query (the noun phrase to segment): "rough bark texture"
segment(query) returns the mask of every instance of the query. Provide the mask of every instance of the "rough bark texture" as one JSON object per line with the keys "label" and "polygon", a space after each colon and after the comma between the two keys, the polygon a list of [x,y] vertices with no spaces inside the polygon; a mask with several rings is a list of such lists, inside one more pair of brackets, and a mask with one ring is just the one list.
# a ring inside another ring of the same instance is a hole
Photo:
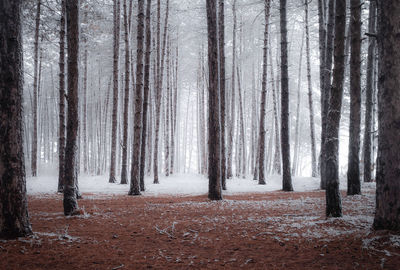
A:
{"label": "rough bark texture", "polygon": [[128,116],[129,110],[130,78],[130,56],[129,33],[128,19],[127,4],[127,0],[124,0],[123,4],[124,16],[124,31],[125,53],[125,84],[124,101],[123,124],[123,133],[122,152],[122,156],[121,179],[121,184],[128,184],[128,162],[127,158],[128,152],[128,131],[129,125]]}
{"label": "rough bark texture", "polygon": [[291,177],[290,154],[289,126],[289,89],[288,66],[287,32],[286,5],[287,7],[286,0],[280,0],[280,21],[281,43],[281,139],[282,161],[282,187],[284,191],[293,191],[292,181]]}
{"label": "rough bark texture", "polygon": [[23,148],[22,107],[23,85],[23,72],[22,68],[23,62],[22,56],[21,0],[4,0],[0,2],[0,120],[0,167],[0,238],[15,238],[28,235],[32,233],[31,226],[29,220],[26,191],[25,169]]}
{"label": "rough bark texture", "polygon": [[329,107],[327,115],[326,138],[325,144],[326,158],[325,172],[324,173],[326,177],[326,217],[342,217],[342,211],[341,198],[339,190],[339,162],[338,158],[339,134],[339,127],[341,115],[341,110],[343,91],[344,67],[344,61],[345,57],[344,52],[346,17],[346,0],[336,0],[335,21],[335,39],[333,79],[330,96]]}
{"label": "rough bark texture", "polygon": [[221,145],[220,130],[219,92],[218,71],[218,47],[217,24],[217,19],[216,0],[206,0],[207,19],[208,41],[208,60],[209,74],[208,105],[209,109],[208,128],[208,152],[209,150],[208,163],[209,187],[208,198],[212,200],[222,200],[221,170],[220,149]]}
{"label": "rough bark texture", "polygon": [[38,135],[38,93],[40,79],[39,81],[38,76],[38,71],[39,49],[39,39],[41,8],[41,0],[37,0],[37,6],[35,24],[34,50],[34,67],[33,100],[33,131],[32,138],[31,161],[31,172],[33,177],[37,176],[37,169]]}
{"label": "rough bark texture", "polygon": [[326,189],[326,182],[327,182],[325,173],[326,169],[325,167],[326,163],[325,147],[326,135],[327,116],[328,112],[329,102],[331,87],[331,74],[332,66],[333,44],[335,21],[335,0],[329,0],[328,11],[327,25],[325,51],[324,55],[325,55],[323,80],[323,91],[321,94],[321,120],[322,124],[321,133],[321,160],[320,164],[321,174],[321,189]]}
{"label": "rough bark texture", "polygon": [[226,137],[225,132],[226,128],[225,124],[226,114],[226,105],[225,98],[226,94],[225,90],[226,86],[225,63],[225,35],[224,12],[224,0],[219,0],[218,19],[219,48],[219,73],[220,79],[219,77],[220,87],[220,101],[221,123],[221,176],[222,186],[223,190],[226,190]]}
{"label": "rough bark texture", "polygon": [[77,174],[77,142],[79,121],[78,114],[78,93],[79,71],[79,0],[66,0],[67,35],[68,57],[68,98],[67,96],[68,106],[67,135],[66,141],[65,164],[65,172],[64,195],[63,203],[65,215],[72,215],[77,211],[78,207],[76,190]]}
{"label": "rough bark texture", "polygon": [[118,119],[118,99],[119,89],[118,85],[119,77],[119,57],[120,23],[120,0],[114,0],[114,25],[113,48],[113,100],[112,123],[111,148],[110,170],[109,183],[115,183],[116,181],[115,174],[116,176],[116,156]]}
{"label": "rough bark texture", "polygon": [[62,0],[61,3],[60,29],[59,58],[59,118],[59,143],[58,147],[59,155],[59,165],[58,188],[58,192],[62,192],[64,183],[64,171],[65,149],[65,88],[65,11],[65,0]]}
{"label": "rough bark texture", "polygon": [[[374,179],[371,175],[372,168],[371,163],[372,158],[371,154],[372,126],[373,95],[374,90],[374,68],[375,56],[376,38],[370,36],[368,39],[368,48],[367,71],[366,79],[365,108],[365,120],[364,141],[363,145],[364,167],[364,182],[370,182]],[[372,0],[369,7],[369,18],[368,33],[375,33],[376,29],[376,1]]]}
{"label": "rough bark texture", "polygon": [[312,88],[311,71],[310,42],[309,25],[308,21],[309,15],[308,0],[305,0],[305,20],[306,42],[306,50],[307,68],[308,90],[309,113],[310,123],[310,134],[311,144],[312,166],[312,177],[316,177],[318,173],[317,172],[317,167],[316,148],[315,135],[314,114],[313,101]]}
{"label": "rough bark texture", "polygon": [[134,126],[133,151],[131,171],[131,181],[129,195],[140,195],[140,154],[141,156],[140,150],[142,127],[143,87],[143,64],[144,30],[144,22],[145,18],[144,11],[144,0],[138,0],[138,14],[137,37],[137,54],[136,77],[135,102]]}
{"label": "rough bark texture", "polygon": [[144,90],[143,97],[144,101],[143,105],[142,126],[141,144],[140,167],[140,190],[145,191],[144,175],[145,167],[146,154],[145,149],[146,151],[147,133],[148,135],[147,126],[147,122],[148,117],[147,117],[149,105],[150,89],[150,80],[149,82],[150,74],[150,67],[151,45],[151,0],[147,0],[146,15],[146,34],[145,38],[146,46],[145,56],[144,71]]}
{"label": "rough bark texture", "polygon": [[347,175],[348,185],[347,194],[352,195],[361,194],[360,177],[360,167],[359,169],[360,158],[359,154],[360,150],[360,140],[361,118],[361,60],[361,4],[360,0],[350,0],[351,10],[350,24],[351,46],[350,71],[350,115],[349,138],[348,170]]}
{"label": "rough bark texture", "polygon": [[399,168],[400,160],[400,146],[398,143],[400,139],[400,33],[400,1],[377,1],[378,13],[378,33],[379,63],[379,82],[378,105],[379,124],[378,153],[377,173],[376,178],[377,184],[375,217],[373,227],[376,229],[400,230],[400,172]]}
{"label": "rough bark texture", "polygon": [[[262,86],[260,106],[260,114],[258,146],[258,182],[261,186],[266,184],[265,177],[265,138],[266,134],[265,123],[266,108],[267,86],[267,70],[268,40],[268,36],[270,9],[270,0],[264,0],[264,17],[265,21],[264,36],[263,59],[262,82]],[[254,178],[257,179],[256,175]]]}

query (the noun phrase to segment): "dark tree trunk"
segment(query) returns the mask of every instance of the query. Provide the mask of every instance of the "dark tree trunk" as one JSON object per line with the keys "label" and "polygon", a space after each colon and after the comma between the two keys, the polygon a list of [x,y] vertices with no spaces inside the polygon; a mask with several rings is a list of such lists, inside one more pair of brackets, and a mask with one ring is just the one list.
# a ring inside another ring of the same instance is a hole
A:
{"label": "dark tree trunk", "polygon": [[109,181],[111,184],[116,182],[115,174],[116,176],[116,156],[118,119],[118,99],[119,89],[118,85],[119,77],[119,57],[120,23],[120,0],[114,0],[114,25],[113,48],[113,100],[112,123],[111,148],[110,172]]}
{"label": "dark tree trunk", "polygon": [[325,175],[326,169],[325,167],[326,163],[325,147],[326,145],[325,140],[326,142],[327,116],[328,112],[329,102],[331,87],[331,74],[332,66],[333,44],[335,21],[335,0],[329,0],[328,10],[327,26],[325,46],[325,54],[324,52],[325,59],[323,63],[324,65],[323,80],[323,91],[321,94],[321,121],[322,125],[321,132],[321,152],[320,156],[321,182],[320,189],[326,189],[326,184],[327,180]]}
{"label": "dark tree trunk", "polygon": [[399,169],[400,159],[400,147],[398,143],[400,139],[400,34],[400,2],[396,1],[377,1],[378,11],[378,36],[379,60],[379,87],[378,100],[379,128],[377,168],[377,173],[376,178],[377,184],[375,217],[373,227],[377,229],[400,230],[400,173]]}
{"label": "dark tree trunk", "polygon": [[[258,142],[258,148],[257,146],[258,152],[258,182],[261,186],[266,184],[265,177],[265,137],[266,133],[265,126],[266,104],[267,90],[267,72],[268,38],[268,34],[270,10],[270,0],[264,0],[264,17],[265,21],[264,36],[263,59],[262,82],[262,87],[260,109],[259,135]],[[254,178],[257,179],[257,177],[255,174]]]}
{"label": "dark tree trunk", "polygon": [[289,86],[288,69],[287,28],[286,9],[287,7],[286,0],[280,0],[280,20],[281,42],[281,139],[282,161],[282,174],[283,180],[282,186],[284,191],[293,191],[292,181],[291,177],[290,154],[289,126]]}
{"label": "dark tree trunk", "polygon": [[34,54],[34,83],[33,88],[34,86],[33,93],[33,127],[32,142],[31,165],[31,171],[33,177],[37,176],[37,163],[38,141],[38,95],[39,89],[40,79],[38,79],[38,71],[39,49],[39,39],[41,8],[41,0],[37,0],[37,5],[35,25]]}
{"label": "dark tree trunk", "polygon": [[78,93],[79,71],[79,0],[66,0],[67,35],[68,59],[68,95],[67,99],[68,103],[67,131],[65,160],[65,173],[64,194],[64,198],[63,202],[65,215],[74,215],[78,208],[76,188],[77,178],[77,142],[79,121],[78,114]]}
{"label": "dark tree trunk", "polygon": [[60,48],[59,57],[59,110],[59,143],[58,147],[59,153],[59,169],[58,188],[58,192],[63,192],[64,178],[64,171],[65,149],[65,11],[65,0],[62,0],[61,3],[60,32],[60,37],[59,50]]}
{"label": "dark tree trunk", "polygon": [[[372,124],[373,97],[374,87],[374,65],[376,41],[375,37],[370,36],[368,39],[368,55],[367,64],[366,87],[365,121],[364,142],[363,146],[364,160],[364,182],[370,182],[374,179],[371,175],[372,168],[371,163],[372,158],[371,154]],[[369,14],[369,18],[368,33],[375,33],[376,29],[376,0],[370,1]]]}
{"label": "dark tree trunk", "polygon": [[305,20],[306,42],[306,48],[307,68],[308,90],[309,111],[310,125],[311,152],[312,156],[312,177],[316,177],[318,173],[317,172],[317,168],[316,147],[315,137],[314,114],[313,102],[312,89],[311,70],[310,43],[310,39],[308,19],[309,18],[308,11],[309,11],[308,4],[309,0],[305,0]]}
{"label": "dark tree trunk", "polygon": [[23,122],[22,109],[23,83],[23,68],[21,13],[21,0],[4,0],[0,2],[0,120],[0,156],[0,238],[15,238],[30,235],[32,232],[29,220],[26,192],[25,170],[23,146],[23,130],[22,126]]}
{"label": "dark tree trunk", "polygon": [[222,186],[223,190],[226,190],[226,149],[225,120],[226,116],[225,88],[226,83],[225,66],[225,36],[224,13],[224,0],[219,0],[218,19],[219,49],[219,63],[220,99],[221,124],[221,176]]}
{"label": "dark tree trunk", "polygon": [[128,177],[127,173],[128,169],[128,162],[127,158],[128,152],[128,129],[129,123],[128,118],[129,110],[130,78],[130,55],[129,34],[128,17],[127,4],[127,0],[124,0],[123,4],[124,14],[124,28],[125,34],[124,32],[125,50],[125,84],[124,101],[123,124],[123,133],[122,156],[121,179],[121,184],[128,184]]}
{"label": "dark tree trunk", "polygon": [[344,49],[346,21],[346,0],[337,0],[336,3],[335,20],[334,59],[333,81],[330,94],[329,107],[327,114],[326,139],[325,144],[326,163],[325,167],[326,185],[326,217],[342,217],[342,211],[341,198],[339,190],[339,159],[338,155],[339,137],[339,129],[341,114],[342,99],[343,93],[344,67],[345,52]]}
{"label": "dark tree trunk", "polygon": [[147,129],[148,120],[147,114],[148,114],[150,91],[150,80],[149,82],[150,74],[150,67],[151,45],[151,0],[147,0],[146,15],[146,35],[145,39],[146,45],[145,57],[144,72],[144,93],[143,97],[144,101],[143,105],[142,126],[141,142],[140,171],[140,190],[145,191],[144,175],[145,167],[146,154],[151,154],[145,152],[146,148],[146,143],[148,134]]}
{"label": "dark tree trunk", "polygon": [[206,0],[207,19],[208,41],[208,55],[209,77],[209,88],[208,105],[209,109],[208,128],[208,149],[209,153],[208,160],[209,187],[208,198],[212,200],[222,200],[221,166],[220,151],[221,147],[220,120],[219,96],[220,96],[219,90],[218,73],[218,46],[217,23],[217,17],[216,0]]}
{"label": "dark tree trunk", "polygon": [[140,146],[141,142],[142,124],[143,86],[143,64],[144,30],[144,22],[145,18],[144,11],[144,0],[138,0],[138,15],[137,38],[137,54],[136,77],[135,102],[134,127],[134,132],[132,157],[131,178],[131,182],[130,186],[129,195],[140,195],[140,152],[141,148]]}
{"label": "dark tree trunk", "polygon": [[361,4],[360,0],[351,0],[350,4],[351,9],[350,24],[351,48],[350,71],[350,116],[349,139],[348,170],[347,174],[348,186],[347,194],[352,195],[361,194],[360,177],[360,171],[359,167],[360,157],[359,155],[360,149],[361,107],[361,72],[360,68],[361,62]]}

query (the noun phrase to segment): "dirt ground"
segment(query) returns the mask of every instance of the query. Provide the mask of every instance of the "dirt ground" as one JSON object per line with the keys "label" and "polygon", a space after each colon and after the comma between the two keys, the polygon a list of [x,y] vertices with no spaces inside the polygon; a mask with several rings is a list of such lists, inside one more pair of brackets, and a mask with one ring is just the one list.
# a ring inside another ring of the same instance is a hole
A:
{"label": "dirt ground", "polygon": [[79,201],[80,207],[84,209],[85,215],[66,218],[62,213],[62,195],[46,195],[29,197],[29,207],[34,235],[30,237],[9,241],[0,240],[0,269],[233,269],[237,268],[250,269],[400,269],[400,236],[387,232],[374,232],[370,230],[373,219],[374,195],[371,191],[352,198],[343,195],[344,217],[339,219],[324,219],[324,192],[318,191],[305,193],[295,193],[273,192],[262,194],[246,194],[238,196],[225,196],[225,200],[220,202],[210,202],[205,196],[185,197],[138,197],[84,194],[84,199]]}

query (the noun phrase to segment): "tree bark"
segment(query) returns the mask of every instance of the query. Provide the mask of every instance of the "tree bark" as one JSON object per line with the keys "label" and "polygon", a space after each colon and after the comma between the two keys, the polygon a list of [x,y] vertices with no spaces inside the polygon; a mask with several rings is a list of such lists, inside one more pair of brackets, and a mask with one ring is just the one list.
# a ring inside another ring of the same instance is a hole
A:
{"label": "tree bark", "polygon": [[286,0],[280,0],[280,20],[281,42],[281,139],[282,161],[282,186],[284,191],[293,191],[292,181],[291,177],[290,154],[289,126],[289,89],[288,66],[287,32],[286,5],[287,7]]}
{"label": "tree bark", "polygon": [[0,2],[0,120],[0,156],[0,238],[14,238],[26,236],[32,234],[32,231],[29,219],[26,192],[26,186],[24,156],[23,147],[23,130],[22,126],[23,122],[22,106],[23,88],[23,61],[22,42],[21,9],[22,4],[20,0],[5,0]]}
{"label": "tree bark", "polygon": [[[371,175],[372,168],[371,161],[373,156],[371,156],[372,132],[372,119],[373,103],[374,81],[374,70],[376,39],[375,37],[369,36],[368,39],[368,51],[367,64],[366,87],[365,119],[364,142],[363,146],[364,160],[364,182],[372,182],[373,178]],[[376,33],[376,0],[370,1],[369,14],[369,18],[368,33]]]}
{"label": "tree bark", "polygon": [[59,143],[58,147],[59,161],[59,167],[58,188],[58,192],[62,192],[64,184],[64,171],[65,149],[65,102],[65,11],[65,0],[61,0],[61,5],[60,28],[59,59],[59,113]]}
{"label": "tree bark", "polygon": [[325,143],[326,159],[325,171],[324,173],[326,177],[326,217],[342,217],[342,211],[341,198],[339,190],[339,162],[338,158],[339,134],[339,129],[341,114],[342,99],[343,93],[344,67],[345,52],[344,49],[346,21],[346,0],[336,0],[335,20],[334,57],[334,63],[333,78],[330,96],[329,107],[327,114],[326,139]]}
{"label": "tree bark", "polygon": [[400,34],[400,3],[397,1],[377,1],[378,13],[378,37],[377,35],[379,54],[379,78],[378,111],[379,116],[378,159],[376,181],[377,181],[376,202],[376,206],[375,217],[373,227],[376,229],[400,230],[400,173],[399,169],[400,159],[400,148],[398,143],[400,138]]}
{"label": "tree bark", "polygon": [[219,96],[220,98],[218,76],[218,45],[217,22],[217,17],[216,0],[206,0],[207,19],[208,41],[208,55],[209,77],[209,86],[208,93],[209,91],[208,104],[209,109],[208,128],[208,165],[209,187],[208,198],[212,200],[222,200],[221,165],[220,152],[221,146],[220,111]]}
{"label": "tree bark", "polygon": [[79,121],[78,114],[78,104],[79,64],[79,0],[66,0],[67,35],[68,59],[68,111],[66,147],[65,158],[65,173],[64,196],[63,202],[65,215],[74,215],[78,209],[76,184],[77,182],[77,145]]}
{"label": "tree bark", "polygon": [[351,15],[350,18],[351,53],[350,66],[350,115],[349,138],[348,170],[347,174],[348,186],[347,194],[352,195],[361,194],[360,174],[360,170],[359,166],[360,158],[359,154],[360,150],[360,140],[361,118],[361,4],[360,0],[350,0]]}
{"label": "tree bark", "polygon": [[141,147],[142,119],[143,95],[143,64],[144,30],[144,22],[145,18],[144,11],[144,0],[138,0],[138,15],[137,38],[137,53],[136,78],[135,101],[134,128],[134,133],[132,157],[131,174],[131,183],[130,188],[129,195],[140,195],[140,155],[146,153],[140,153]]}

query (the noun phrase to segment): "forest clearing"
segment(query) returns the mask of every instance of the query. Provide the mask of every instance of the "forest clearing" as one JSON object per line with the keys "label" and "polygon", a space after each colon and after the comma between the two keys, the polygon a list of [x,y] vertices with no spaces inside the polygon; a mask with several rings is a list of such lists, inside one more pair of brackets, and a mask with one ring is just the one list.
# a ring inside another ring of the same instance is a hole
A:
{"label": "forest clearing", "polygon": [[83,193],[83,199],[79,201],[82,211],[81,215],[69,217],[64,216],[61,202],[63,196],[55,194],[29,195],[29,208],[34,234],[30,237],[9,241],[0,241],[0,259],[10,269],[215,269],[219,268],[276,269],[306,269],[396,269],[400,261],[400,237],[387,231],[371,232],[375,202],[374,185],[363,186],[363,195],[347,196],[343,193],[343,218],[326,219],[324,212],[324,191],[287,193],[280,191],[272,191],[265,193],[246,193],[225,196],[225,200],[209,202],[206,195],[169,195],[132,197],[120,195]]}

